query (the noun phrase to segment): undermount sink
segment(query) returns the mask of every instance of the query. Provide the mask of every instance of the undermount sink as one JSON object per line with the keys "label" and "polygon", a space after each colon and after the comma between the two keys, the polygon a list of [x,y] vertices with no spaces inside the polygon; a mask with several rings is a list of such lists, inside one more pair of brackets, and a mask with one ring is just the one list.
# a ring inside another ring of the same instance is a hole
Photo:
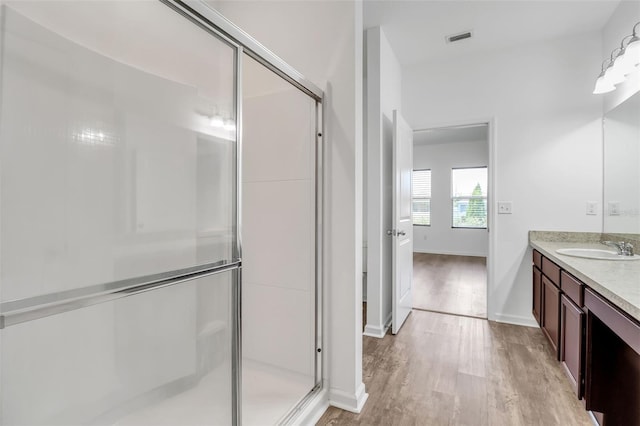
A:
{"label": "undermount sink", "polygon": [[558,249],[555,251],[559,254],[577,257],[594,259],[607,260],[618,260],[622,261],[629,260],[640,260],[640,255],[626,256],[620,255],[613,251],[606,250],[600,249],[578,248],[567,248],[563,249]]}

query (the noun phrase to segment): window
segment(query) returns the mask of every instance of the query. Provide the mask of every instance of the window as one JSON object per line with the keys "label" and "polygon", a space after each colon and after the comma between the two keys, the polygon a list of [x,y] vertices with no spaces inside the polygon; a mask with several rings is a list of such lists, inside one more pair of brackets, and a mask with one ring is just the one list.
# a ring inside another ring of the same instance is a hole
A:
{"label": "window", "polygon": [[452,228],[487,228],[487,188],[488,184],[487,171],[487,167],[476,167],[472,168],[462,168],[452,169]]}
{"label": "window", "polygon": [[431,226],[430,215],[431,187],[431,170],[413,170],[412,189],[412,213],[413,225]]}

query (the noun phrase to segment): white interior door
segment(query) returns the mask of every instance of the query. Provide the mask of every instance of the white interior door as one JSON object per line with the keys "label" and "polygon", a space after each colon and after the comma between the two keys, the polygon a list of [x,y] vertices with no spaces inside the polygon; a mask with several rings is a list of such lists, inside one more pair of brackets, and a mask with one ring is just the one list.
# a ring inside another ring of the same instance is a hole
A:
{"label": "white interior door", "polygon": [[398,111],[393,110],[393,192],[392,221],[393,229],[388,232],[393,240],[392,247],[392,333],[396,335],[412,309],[413,241],[413,235],[411,211],[411,197],[413,161],[413,131],[402,117]]}

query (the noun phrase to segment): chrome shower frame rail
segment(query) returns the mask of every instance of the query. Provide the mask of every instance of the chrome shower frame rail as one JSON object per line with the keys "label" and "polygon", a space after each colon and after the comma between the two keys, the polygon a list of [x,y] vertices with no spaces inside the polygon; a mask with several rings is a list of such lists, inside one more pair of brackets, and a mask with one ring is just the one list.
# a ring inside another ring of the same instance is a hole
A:
{"label": "chrome shower frame rail", "polygon": [[220,262],[134,278],[38,296],[12,301],[8,301],[0,304],[0,329],[19,324],[115,300],[122,298],[187,282],[192,280],[237,269],[242,265],[239,261],[226,263]]}
{"label": "chrome shower frame rail", "polygon": [[192,15],[194,18],[207,23],[217,32],[239,45],[243,47],[244,52],[316,100],[321,103],[323,99],[323,91],[279,57],[268,49],[247,33],[227,19],[203,0],[159,0],[161,1],[174,4]]}
{"label": "chrome shower frame rail", "polygon": [[236,148],[235,161],[236,172],[235,229],[236,245],[233,249],[233,260],[213,263],[156,274],[6,302],[0,304],[0,329],[54,315],[146,292],[187,282],[195,279],[234,270],[232,293],[232,398],[233,404],[232,421],[236,426],[241,424],[242,345],[241,312],[242,288],[242,231],[241,227],[242,207],[241,199],[242,153],[242,76],[243,53],[245,53],[313,99],[316,103],[315,168],[315,199],[316,203],[315,224],[316,253],[315,258],[315,367],[315,384],[308,394],[301,399],[298,405],[283,417],[281,422],[286,424],[294,420],[301,410],[310,403],[323,388],[323,291],[324,179],[323,167],[324,163],[324,96],[322,91],[293,68],[202,0],[158,0],[235,49],[235,59]]}

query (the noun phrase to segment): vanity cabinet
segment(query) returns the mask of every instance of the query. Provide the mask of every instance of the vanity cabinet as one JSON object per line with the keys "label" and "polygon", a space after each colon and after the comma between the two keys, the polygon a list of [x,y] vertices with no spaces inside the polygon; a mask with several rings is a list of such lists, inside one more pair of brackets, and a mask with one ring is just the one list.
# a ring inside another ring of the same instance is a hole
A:
{"label": "vanity cabinet", "polygon": [[552,346],[556,358],[559,358],[560,352],[560,298],[561,294],[560,287],[560,267],[542,255],[534,249],[533,254],[533,307],[532,312]]}
{"label": "vanity cabinet", "polygon": [[584,290],[585,285],[534,249],[533,254],[533,314],[551,345],[557,359],[562,362],[565,371],[571,382],[577,397],[582,398],[584,386],[584,352],[585,330],[585,314],[583,310]]}
{"label": "vanity cabinet", "polygon": [[536,250],[533,251],[533,314],[557,355],[578,399],[583,399],[586,409],[591,411],[600,425],[607,426],[640,425],[640,337],[640,322],[628,315],[595,291]]}
{"label": "vanity cabinet", "polygon": [[561,270],[561,292],[562,292],[560,304],[560,359],[578,399],[582,399],[584,386],[584,343],[586,334],[585,323],[586,314],[583,310],[584,292],[584,284],[569,274]]}

